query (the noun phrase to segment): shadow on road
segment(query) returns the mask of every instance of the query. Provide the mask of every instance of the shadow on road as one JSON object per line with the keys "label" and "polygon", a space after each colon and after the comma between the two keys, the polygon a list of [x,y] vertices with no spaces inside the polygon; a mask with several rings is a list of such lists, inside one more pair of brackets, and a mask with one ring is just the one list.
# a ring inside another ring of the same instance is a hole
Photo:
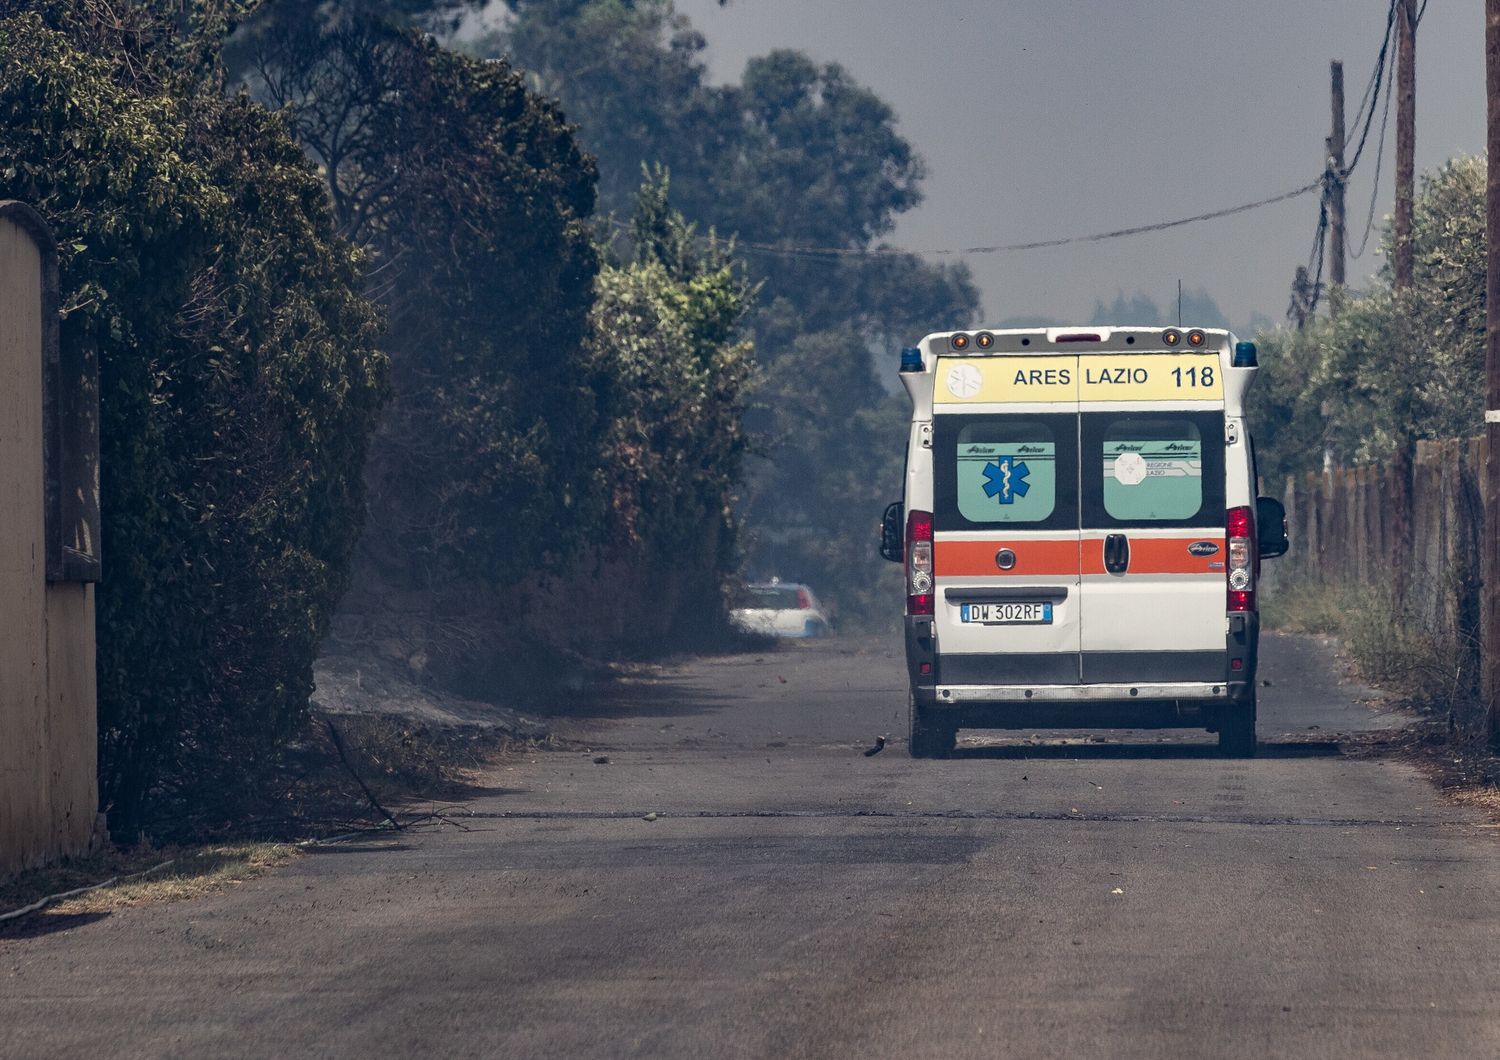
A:
{"label": "shadow on road", "polygon": [[569,695],[557,695],[527,706],[527,710],[534,715],[551,719],[587,720],[592,719],[608,720],[682,717],[717,713],[738,697],[711,691],[693,682],[669,676],[645,678],[623,678]]}
{"label": "shadow on road", "polygon": [[[959,747],[950,755],[951,759],[1068,760],[1150,760],[1221,759],[1228,761],[1214,744],[1198,744],[1059,743],[1042,744]],[[1336,757],[1342,753],[1338,743],[1331,741],[1299,741],[1295,742],[1263,742],[1258,745],[1257,758],[1284,759]]]}
{"label": "shadow on road", "polygon": [[80,927],[108,918],[111,914],[106,912],[57,913],[44,910],[5,925],[0,925],[0,941],[4,941],[40,937]]}
{"label": "shadow on road", "polygon": [[308,847],[305,852],[310,855],[321,856],[332,854],[391,853],[404,852],[412,849],[411,844],[401,843],[342,842],[316,845]]}

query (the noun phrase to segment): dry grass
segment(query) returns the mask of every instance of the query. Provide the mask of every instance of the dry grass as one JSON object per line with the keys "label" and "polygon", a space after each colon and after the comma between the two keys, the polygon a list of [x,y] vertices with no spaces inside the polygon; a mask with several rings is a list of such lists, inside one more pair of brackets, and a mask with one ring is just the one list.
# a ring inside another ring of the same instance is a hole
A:
{"label": "dry grass", "polygon": [[103,914],[127,906],[192,899],[216,893],[280,867],[297,856],[306,837],[323,837],[385,825],[383,815],[366,796],[362,780],[382,807],[404,822],[422,818],[417,805],[434,799],[460,800],[483,783],[483,769],[495,754],[519,747],[550,746],[484,729],[451,729],[385,716],[349,716],[336,720],[347,764],[340,758],[322,719],[309,726],[307,736],[281,773],[266,780],[256,802],[228,807],[182,807],[169,823],[176,842],[111,848],[91,857],[75,858],[0,882],[0,916],[44,898],[116,879],[116,883],[53,903],[35,914],[0,923],[0,938],[37,929],[39,920]]}
{"label": "dry grass", "polygon": [[1483,812],[1500,827],[1500,788],[1486,785],[1461,788],[1447,793],[1449,798],[1456,803]]}
{"label": "dry grass", "polygon": [[1445,721],[1424,719],[1405,729],[1364,733],[1341,740],[1341,751],[1349,757],[1398,759],[1415,767],[1428,779],[1446,801],[1483,814],[1500,828],[1500,756],[1475,741],[1455,741]]}
{"label": "dry grass", "polygon": [[[47,896],[86,887],[119,877],[119,883],[55,902],[36,915],[69,915],[106,912],[146,903],[179,901],[216,893],[290,862],[299,852],[296,846],[283,843],[245,842],[196,846],[116,848],[87,858],[70,859],[61,864],[25,873],[0,884],[0,914],[29,905]],[[151,872],[166,861],[172,864]]]}
{"label": "dry grass", "polygon": [[1396,705],[1422,713],[1426,718],[1403,732],[1372,734],[1349,742],[1345,752],[1400,757],[1423,771],[1447,800],[1500,819],[1500,757],[1483,745],[1484,713],[1477,689],[1478,646],[1470,634],[1436,629],[1394,603],[1389,593],[1374,587],[1345,588],[1306,581],[1265,594],[1262,615],[1267,627],[1287,632],[1332,634],[1339,639],[1342,655],[1361,679],[1385,692]]}
{"label": "dry grass", "polygon": [[219,892],[286,864],[300,853],[299,841],[385,825],[384,817],[366,796],[362,781],[382,807],[405,823],[423,817],[419,805],[435,799],[460,800],[484,783],[484,768],[495,755],[508,750],[554,746],[554,738],[533,741],[482,728],[452,729],[391,716],[340,716],[335,720],[345,757],[341,759],[322,719],[316,719],[281,771],[265,780],[254,799],[228,806],[182,806],[161,824],[175,842],[121,847],[0,880],[0,916],[41,899],[116,879],[116,883],[53,903],[34,914],[0,923],[0,938],[36,930],[42,920],[102,914],[131,905],[188,900]]}
{"label": "dry grass", "polygon": [[1349,594],[1331,591],[1326,587],[1299,580],[1293,584],[1279,585],[1261,594],[1260,603],[1262,624],[1266,629],[1290,633],[1343,634]]}
{"label": "dry grass", "polygon": [[1338,638],[1348,661],[1362,679],[1380,688],[1403,707],[1447,718],[1459,738],[1471,738],[1477,704],[1477,645],[1461,633],[1437,629],[1394,602],[1389,592],[1372,586],[1349,587],[1303,582],[1268,592],[1262,603],[1262,618],[1267,628],[1285,632],[1330,634]]}

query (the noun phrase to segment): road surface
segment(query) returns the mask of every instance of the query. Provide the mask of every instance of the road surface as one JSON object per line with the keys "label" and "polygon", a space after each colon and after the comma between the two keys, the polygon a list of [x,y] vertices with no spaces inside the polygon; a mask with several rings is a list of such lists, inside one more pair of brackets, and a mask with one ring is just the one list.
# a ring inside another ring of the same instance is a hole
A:
{"label": "road surface", "polygon": [[[951,761],[911,761],[904,752],[904,692],[898,641],[836,640],[765,654],[699,661],[636,681],[560,720],[571,749],[508,757],[485,776],[457,825],[321,850],[272,875],[204,900],[127,910],[28,938],[0,939],[0,1057],[860,1057],[1484,1057],[1500,1055],[1500,842],[1482,815],[1446,804],[1409,765],[1340,754],[1340,734],[1394,723],[1337,680],[1327,651],[1309,639],[1266,638],[1260,758],[1223,760],[1203,733],[1020,734],[963,742]],[[882,732],[893,737],[884,753],[862,754]]]}

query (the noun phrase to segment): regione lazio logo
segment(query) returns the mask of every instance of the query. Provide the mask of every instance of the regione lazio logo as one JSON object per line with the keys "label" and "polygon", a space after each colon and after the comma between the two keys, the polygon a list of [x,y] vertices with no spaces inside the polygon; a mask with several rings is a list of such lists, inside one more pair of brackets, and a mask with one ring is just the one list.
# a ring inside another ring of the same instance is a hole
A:
{"label": "regione lazio logo", "polygon": [[972,365],[964,364],[958,364],[950,368],[946,377],[946,385],[951,394],[958,398],[970,398],[978,393],[982,384],[982,377],[980,371]]}
{"label": "regione lazio logo", "polygon": [[983,472],[986,481],[983,488],[986,496],[998,499],[998,503],[1005,505],[1013,504],[1016,497],[1023,497],[1029,492],[1029,484],[1026,480],[1030,470],[1024,461],[1017,461],[1013,456],[1004,456],[985,465]]}

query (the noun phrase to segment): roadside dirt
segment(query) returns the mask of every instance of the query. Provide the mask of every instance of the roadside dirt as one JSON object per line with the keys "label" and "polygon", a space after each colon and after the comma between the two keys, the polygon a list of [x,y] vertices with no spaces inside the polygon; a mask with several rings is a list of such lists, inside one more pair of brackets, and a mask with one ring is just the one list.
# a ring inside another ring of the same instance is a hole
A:
{"label": "roadside dirt", "polygon": [[0,917],[55,896],[78,891],[23,916],[0,920],[0,939],[27,937],[53,925],[148,903],[181,901],[217,893],[285,865],[301,852],[295,844],[247,842],[216,845],[118,848],[113,847],[99,854],[28,872],[0,884]]}
{"label": "roadside dirt", "polygon": [[1423,717],[1405,728],[1365,734],[1346,743],[1343,750],[1349,757],[1394,758],[1412,765],[1424,774],[1445,798],[1455,804],[1480,810],[1500,824],[1500,755],[1473,744],[1455,742],[1448,733],[1446,722]]}

